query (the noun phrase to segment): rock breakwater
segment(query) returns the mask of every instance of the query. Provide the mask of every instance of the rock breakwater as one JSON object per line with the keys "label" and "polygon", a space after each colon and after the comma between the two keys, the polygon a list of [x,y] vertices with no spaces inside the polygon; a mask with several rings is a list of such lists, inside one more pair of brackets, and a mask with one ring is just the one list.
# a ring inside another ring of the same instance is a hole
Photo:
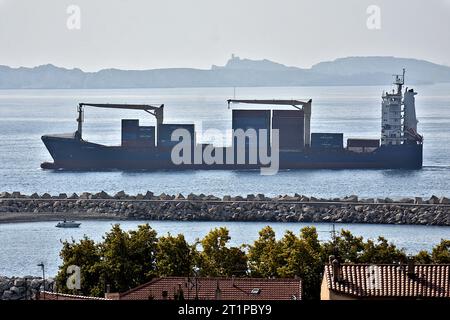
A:
{"label": "rock breakwater", "polygon": [[[35,298],[36,293],[44,289],[44,282],[42,278],[30,276],[22,277],[4,277],[0,276],[0,300],[30,300]],[[53,291],[53,287],[55,282],[53,278],[45,279],[45,291]]]}
{"label": "rock breakwater", "polygon": [[174,195],[161,194],[156,195],[149,191],[145,194],[129,195],[122,191],[112,195],[102,191],[98,193],[66,194],[53,195],[41,194],[24,195],[19,192],[0,192],[0,222],[2,216],[17,217],[18,221],[23,216],[48,219],[53,217],[57,219],[64,217],[68,219],[94,219],[103,218],[108,219],[155,220],[206,221],[261,221],[284,222],[319,222],[393,224],[406,224],[450,226],[450,199],[433,196],[426,200],[420,197],[399,199],[382,198],[360,199],[355,195],[339,198],[327,199],[311,197],[296,194],[267,197],[262,194],[242,196],[228,196],[219,197],[204,194]]}

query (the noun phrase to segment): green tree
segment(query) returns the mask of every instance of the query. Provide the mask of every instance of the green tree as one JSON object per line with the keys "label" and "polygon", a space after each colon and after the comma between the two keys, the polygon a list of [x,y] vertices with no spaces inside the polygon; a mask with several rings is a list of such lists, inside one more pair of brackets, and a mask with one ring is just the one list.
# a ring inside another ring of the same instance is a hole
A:
{"label": "green tree", "polygon": [[303,280],[304,296],[307,299],[320,298],[320,287],[324,265],[322,247],[318,239],[317,230],[313,227],[304,227],[300,233],[300,237],[296,237],[292,232],[288,231],[281,240],[280,242],[284,264],[278,268],[278,274],[282,277],[293,277],[298,276]]}
{"label": "green tree", "polygon": [[202,249],[199,255],[199,260],[200,274],[206,276],[224,276],[239,275],[237,276],[245,275],[247,271],[247,258],[245,252],[235,246],[230,248],[227,246],[230,239],[229,232],[226,228],[220,227],[222,228],[216,228],[210,231],[200,242]]}
{"label": "green tree", "polygon": [[422,250],[414,257],[414,261],[419,264],[431,264],[432,262],[432,258],[429,253],[429,252]]}
{"label": "green tree", "polygon": [[[56,277],[57,288],[59,292],[68,293],[75,293],[85,295],[97,295],[104,292],[99,282],[101,275],[101,255],[98,245],[92,240],[85,236],[78,243],[73,239],[70,241],[64,241],[62,244],[63,246],[60,252],[60,256],[63,262]],[[67,268],[72,265],[80,266],[81,276],[81,290],[78,292],[74,292],[68,289],[66,284],[68,279]]]}
{"label": "green tree", "polygon": [[160,237],[158,241],[156,253],[156,267],[159,276],[190,276],[194,267],[198,260],[198,254],[195,245],[189,245],[182,234],[175,237],[169,234],[166,236]]}
{"label": "green tree", "polygon": [[248,254],[249,266],[252,277],[274,277],[278,276],[278,270],[284,263],[284,258],[282,255],[282,249],[280,243],[276,240],[275,231],[269,226],[267,226],[259,232],[259,237],[253,244],[249,246]]}
{"label": "green tree", "polygon": [[379,264],[385,264],[406,263],[407,257],[404,251],[397,248],[394,244],[390,243],[383,237],[379,237],[377,242],[370,240],[364,243],[364,248],[358,262],[362,263]]}
{"label": "green tree", "polygon": [[442,239],[440,243],[432,249],[431,257],[433,263],[442,264],[446,264],[450,263],[450,240],[446,240]]}
{"label": "green tree", "polygon": [[157,245],[158,243],[157,232],[151,228],[147,223],[143,225],[139,225],[137,230],[133,230],[129,231],[129,240],[128,245],[130,254],[129,258],[133,263],[134,282],[140,284],[148,281],[155,276],[156,263],[155,258]]}
{"label": "green tree", "polygon": [[364,243],[363,237],[357,237],[353,235],[350,231],[346,230],[342,230],[335,238],[330,241],[323,244],[325,256],[333,255],[340,259],[341,262],[356,263],[360,263],[360,258],[365,248]]}
{"label": "green tree", "polygon": [[135,287],[150,280],[154,275],[154,253],[157,241],[156,232],[147,225],[139,226],[137,231],[126,232],[122,230],[118,224],[112,227],[110,232],[106,234],[100,246],[101,250],[103,269],[102,267],[104,281],[110,285],[111,291],[116,292],[123,292]]}

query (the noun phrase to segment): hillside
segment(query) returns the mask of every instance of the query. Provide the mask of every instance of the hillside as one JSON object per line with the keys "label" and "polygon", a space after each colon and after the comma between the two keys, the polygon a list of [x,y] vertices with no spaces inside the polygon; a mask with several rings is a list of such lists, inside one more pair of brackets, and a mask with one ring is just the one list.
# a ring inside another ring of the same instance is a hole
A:
{"label": "hillside", "polygon": [[100,88],[151,88],[174,87],[221,87],[244,86],[308,86],[349,85],[384,85],[391,82],[392,74],[401,72],[402,68],[407,68],[407,80],[409,84],[422,84],[429,83],[450,82],[450,67],[436,64],[422,60],[388,57],[354,57],[342,58],[317,64],[308,69],[286,66],[282,64],[268,60],[259,60],[243,59],[234,56],[223,66],[212,66],[210,70],[186,68],[175,68],[144,70],[130,70],[106,69],[95,72],[85,72],[79,69],[67,69],[48,64],[32,68],[0,66],[0,89],[41,89],[46,88],[77,89]]}

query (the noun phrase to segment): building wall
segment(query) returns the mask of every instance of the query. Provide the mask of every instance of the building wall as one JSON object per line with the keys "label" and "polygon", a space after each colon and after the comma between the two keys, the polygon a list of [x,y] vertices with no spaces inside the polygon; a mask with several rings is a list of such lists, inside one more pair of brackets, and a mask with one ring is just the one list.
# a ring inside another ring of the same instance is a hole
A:
{"label": "building wall", "polygon": [[355,298],[345,295],[339,294],[334,291],[329,289],[328,286],[327,281],[324,274],[322,281],[321,288],[321,295],[320,299],[323,300],[356,300]]}

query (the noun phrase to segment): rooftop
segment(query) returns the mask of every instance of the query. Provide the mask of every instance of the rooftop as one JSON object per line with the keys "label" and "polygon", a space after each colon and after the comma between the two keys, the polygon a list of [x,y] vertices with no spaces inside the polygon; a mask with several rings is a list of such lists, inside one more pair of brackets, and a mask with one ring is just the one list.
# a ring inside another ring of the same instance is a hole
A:
{"label": "rooftop", "polygon": [[273,279],[251,278],[210,278],[202,277],[196,278],[176,277],[166,277],[164,278],[157,278],[141,286],[120,294],[120,300],[146,300],[150,299],[159,300],[171,300],[176,299],[181,289],[184,299],[191,300],[198,298],[200,300],[301,300],[302,296],[302,287],[300,279]]}
{"label": "rooftop", "polygon": [[431,298],[450,298],[450,265],[445,264],[435,265],[430,264],[426,265],[376,265],[354,264],[343,264],[338,267],[340,271],[337,279],[333,277],[333,270],[332,265],[326,265],[324,275],[329,289],[337,293],[353,296],[359,298],[416,298],[420,299]]}

